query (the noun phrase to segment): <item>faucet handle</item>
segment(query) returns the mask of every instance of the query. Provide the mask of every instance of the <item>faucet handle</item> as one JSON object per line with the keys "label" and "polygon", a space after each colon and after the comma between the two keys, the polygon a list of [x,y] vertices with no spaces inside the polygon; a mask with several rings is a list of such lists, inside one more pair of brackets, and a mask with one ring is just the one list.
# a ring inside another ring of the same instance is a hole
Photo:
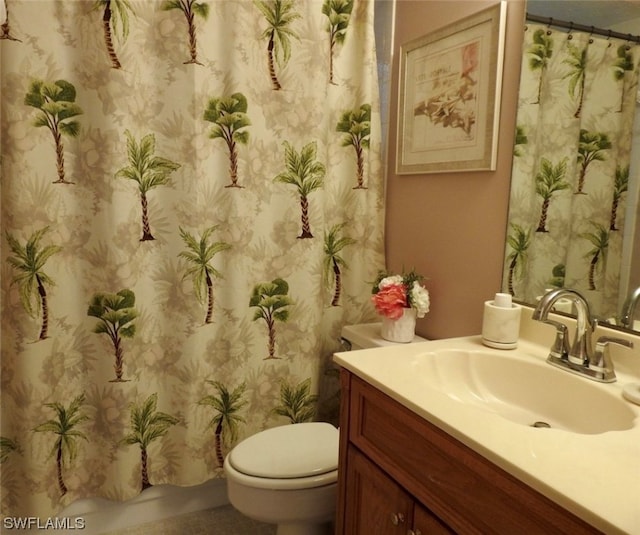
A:
{"label": "faucet handle", "polygon": [[541,320],[541,322],[553,325],[556,329],[556,336],[549,355],[557,359],[566,360],[570,350],[568,336],[568,327],[563,323],[549,319]]}
{"label": "faucet handle", "polygon": [[593,357],[588,367],[601,374],[602,380],[606,382],[612,382],[616,380],[613,362],[610,355],[609,346],[611,344],[616,344],[631,348],[633,347],[633,342],[628,340],[609,336],[601,336],[596,343]]}
{"label": "faucet handle", "polygon": [[607,348],[608,344],[613,343],[630,348],[633,348],[634,346],[633,342],[628,340],[615,337],[603,336],[597,339],[596,346],[596,350]]}

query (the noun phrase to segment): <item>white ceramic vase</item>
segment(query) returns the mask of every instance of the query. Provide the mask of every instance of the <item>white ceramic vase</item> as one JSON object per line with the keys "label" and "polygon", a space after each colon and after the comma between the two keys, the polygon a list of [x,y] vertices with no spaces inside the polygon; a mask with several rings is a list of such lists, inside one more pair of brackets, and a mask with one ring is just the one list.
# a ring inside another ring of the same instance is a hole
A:
{"label": "white ceramic vase", "polygon": [[415,335],[416,319],[416,310],[413,308],[403,308],[403,315],[397,319],[392,319],[385,317],[382,318],[381,334],[382,338],[388,341],[400,343],[408,343],[412,341]]}

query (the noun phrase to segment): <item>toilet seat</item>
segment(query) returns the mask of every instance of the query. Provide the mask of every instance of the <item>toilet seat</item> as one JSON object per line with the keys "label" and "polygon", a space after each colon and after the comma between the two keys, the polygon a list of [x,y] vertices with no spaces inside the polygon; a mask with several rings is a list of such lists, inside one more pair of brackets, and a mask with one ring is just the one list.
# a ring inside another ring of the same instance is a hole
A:
{"label": "toilet seat", "polygon": [[281,426],[263,431],[246,439],[235,446],[225,460],[225,469],[229,476],[249,486],[254,486],[259,488],[298,489],[316,487],[331,484],[337,482],[339,431],[331,424],[320,422],[311,422]]}

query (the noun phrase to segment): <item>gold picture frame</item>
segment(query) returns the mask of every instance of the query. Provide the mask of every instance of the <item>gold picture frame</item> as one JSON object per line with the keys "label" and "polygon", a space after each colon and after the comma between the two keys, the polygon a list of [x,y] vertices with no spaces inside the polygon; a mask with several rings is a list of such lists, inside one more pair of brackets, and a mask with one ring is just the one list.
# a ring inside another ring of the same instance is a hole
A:
{"label": "gold picture frame", "polygon": [[506,16],[506,2],[502,2],[401,46],[400,57],[398,132],[396,167],[396,174],[417,174],[496,170],[498,128],[500,109]]}

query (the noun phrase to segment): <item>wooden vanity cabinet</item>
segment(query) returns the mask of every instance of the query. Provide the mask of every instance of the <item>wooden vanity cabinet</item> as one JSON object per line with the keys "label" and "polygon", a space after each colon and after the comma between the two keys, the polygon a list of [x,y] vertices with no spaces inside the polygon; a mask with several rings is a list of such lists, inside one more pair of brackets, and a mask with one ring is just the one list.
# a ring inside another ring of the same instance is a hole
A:
{"label": "wooden vanity cabinet", "polygon": [[345,519],[346,523],[344,532],[353,535],[428,535],[451,534],[453,533],[426,509],[422,507],[397,483],[374,464],[356,448],[350,448],[348,452],[349,475],[346,481],[346,511],[358,511],[358,514],[347,515]]}
{"label": "wooden vanity cabinet", "polygon": [[440,429],[343,368],[341,372],[342,399],[340,421],[340,465],[338,491],[337,535],[419,535],[453,533],[486,535],[490,534],[509,535],[519,533],[530,535],[566,534],[571,535],[601,533],[594,528],[484,458]]}

